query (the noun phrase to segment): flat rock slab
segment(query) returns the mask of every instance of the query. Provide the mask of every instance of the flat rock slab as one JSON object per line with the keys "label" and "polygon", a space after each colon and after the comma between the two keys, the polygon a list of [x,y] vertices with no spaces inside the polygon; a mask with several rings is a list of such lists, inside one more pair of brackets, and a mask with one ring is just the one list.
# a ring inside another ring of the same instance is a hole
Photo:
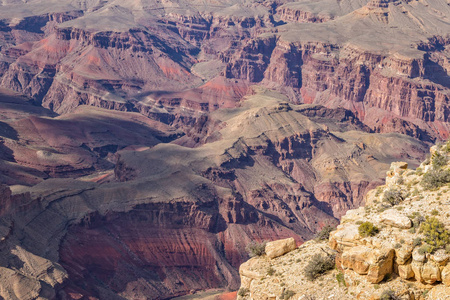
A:
{"label": "flat rock slab", "polygon": [[272,259],[283,255],[287,253],[296,249],[297,247],[294,238],[289,238],[287,239],[279,240],[267,243],[265,249],[266,255],[270,258]]}
{"label": "flat rock slab", "polygon": [[398,212],[397,210],[393,209],[388,209],[382,213],[380,217],[382,223],[395,227],[403,229],[408,229],[412,227],[412,225],[411,220],[407,217]]}

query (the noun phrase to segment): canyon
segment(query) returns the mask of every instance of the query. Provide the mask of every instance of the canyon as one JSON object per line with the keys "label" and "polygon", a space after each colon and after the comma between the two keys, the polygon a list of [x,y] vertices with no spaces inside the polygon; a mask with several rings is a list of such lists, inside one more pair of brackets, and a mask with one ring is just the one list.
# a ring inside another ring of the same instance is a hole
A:
{"label": "canyon", "polygon": [[166,299],[212,288],[238,289],[240,285],[238,266],[249,258],[245,248],[251,242],[293,237],[298,245],[310,239],[325,225],[336,225],[348,210],[363,206],[366,192],[381,184],[392,161],[401,160],[418,167],[432,143],[448,139],[450,130],[449,111],[450,8],[445,1],[358,0],[286,1],[195,1],[119,0],[97,1],[9,1],[0,2],[0,217],[1,227],[0,296],[6,299]]}

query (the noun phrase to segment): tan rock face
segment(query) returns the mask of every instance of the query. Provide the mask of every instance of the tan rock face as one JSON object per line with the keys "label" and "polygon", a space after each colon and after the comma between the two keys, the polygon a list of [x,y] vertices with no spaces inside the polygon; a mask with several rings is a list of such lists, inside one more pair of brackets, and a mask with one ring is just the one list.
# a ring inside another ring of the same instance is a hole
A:
{"label": "tan rock face", "polygon": [[388,209],[381,214],[380,219],[381,217],[381,222],[387,225],[403,229],[408,229],[412,227],[412,224],[411,220],[407,217],[403,215],[398,211],[395,209]]}
{"label": "tan rock face", "polygon": [[436,282],[441,280],[441,275],[439,267],[436,263],[429,261],[423,266],[422,271],[422,277],[424,282],[428,284],[432,284]]}
{"label": "tan rock face", "polygon": [[368,281],[372,283],[379,283],[384,279],[386,275],[392,273],[393,267],[394,249],[389,249],[384,248],[380,249],[377,249],[371,252],[370,261],[371,264],[369,269],[368,276]]}
{"label": "tan rock face", "polygon": [[400,265],[402,265],[406,264],[411,257],[412,255],[412,250],[413,250],[411,246],[405,246],[398,249],[396,249],[395,252],[396,256],[395,257],[395,262]]}
{"label": "tan rock face", "polygon": [[399,265],[398,268],[398,273],[401,278],[405,279],[409,279],[414,277],[414,273],[412,269],[411,264],[407,264],[405,265]]}
{"label": "tan rock face", "polygon": [[441,274],[442,283],[446,285],[446,286],[450,286],[450,265],[448,265],[442,269]]}
{"label": "tan rock face", "polygon": [[365,246],[357,246],[343,252],[342,257],[342,267],[354,270],[357,274],[365,275],[367,274],[369,282],[376,283],[382,281],[386,274],[392,273],[393,266],[394,250],[392,249],[375,249]]}
{"label": "tan rock face", "polygon": [[341,227],[341,230],[339,230],[335,231],[330,234],[330,243],[332,244],[332,248],[335,249],[340,246],[345,247],[349,247],[356,246],[356,242],[360,237],[357,225],[351,225],[349,226]]}
{"label": "tan rock face", "polygon": [[293,238],[289,238],[287,239],[270,242],[266,244],[265,251],[267,256],[272,259],[283,255],[297,248],[296,243],[294,239]]}
{"label": "tan rock face", "polygon": [[342,254],[342,266],[345,268],[351,269],[360,274],[367,274],[369,270],[370,264],[368,263],[369,257],[372,251],[372,249],[368,247],[362,246],[358,246],[350,249]]}

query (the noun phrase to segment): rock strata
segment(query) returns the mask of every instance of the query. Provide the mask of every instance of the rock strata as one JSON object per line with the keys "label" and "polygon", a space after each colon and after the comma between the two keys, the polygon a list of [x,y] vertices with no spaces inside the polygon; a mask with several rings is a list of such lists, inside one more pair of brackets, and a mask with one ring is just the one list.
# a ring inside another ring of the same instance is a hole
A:
{"label": "rock strata", "polygon": [[[448,215],[445,210],[450,194],[448,187],[450,176],[429,189],[426,184],[431,173],[447,174],[450,170],[450,141],[445,144],[432,147],[430,160],[426,161],[415,171],[408,169],[406,163],[392,163],[388,176],[396,176],[403,179],[395,183],[391,182],[368,193],[365,207],[348,211],[335,231],[331,232],[328,243],[310,241],[304,244],[298,249],[271,260],[267,257],[255,258],[251,260],[252,270],[262,270],[270,262],[270,268],[278,271],[275,281],[270,273],[256,281],[247,279],[241,271],[242,284],[238,299],[258,299],[259,295],[265,295],[266,299],[282,299],[288,289],[291,299],[303,299],[310,297],[317,299],[383,299],[388,294],[397,299],[447,299],[450,295],[448,234],[450,229]],[[312,256],[306,256],[302,253],[320,253],[331,255],[333,250],[337,251],[335,262],[337,270],[331,269],[312,281],[304,277],[306,269],[304,260],[313,262]],[[393,195],[388,191],[393,188],[407,190],[406,196],[394,204],[386,198]],[[286,260],[291,264],[288,271],[285,266]],[[298,268],[297,273],[289,273],[292,268]],[[368,228],[367,223],[375,226]]]}

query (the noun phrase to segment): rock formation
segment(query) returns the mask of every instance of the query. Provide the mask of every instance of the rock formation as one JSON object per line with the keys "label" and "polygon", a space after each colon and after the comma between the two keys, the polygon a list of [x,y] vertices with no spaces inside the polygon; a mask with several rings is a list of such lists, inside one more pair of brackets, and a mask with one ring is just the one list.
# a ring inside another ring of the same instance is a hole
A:
{"label": "rock formation", "polygon": [[[448,23],[449,7],[444,0],[412,1],[323,0],[319,1],[155,0],[57,1],[23,1],[9,0],[0,2],[0,174],[1,189],[0,296],[7,299],[26,298],[163,299],[211,288],[239,288],[238,266],[248,258],[244,246],[251,242],[292,237],[297,245],[311,238],[322,226],[335,224],[348,210],[362,206],[366,192],[383,183],[385,171],[393,161],[401,160],[418,167],[431,142],[449,137]],[[399,255],[388,251],[380,261],[369,255],[359,266],[376,282]],[[380,222],[386,226],[413,226],[395,210],[387,210]],[[439,280],[436,269],[425,264],[424,278]],[[358,233],[352,228],[342,241],[352,244]],[[408,277],[415,268],[399,267]],[[397,170],[393,170],[392,181],[400,180]],[[368,247],[357,253],[367,254]]]}
{"label": "rock formation", "polygon": [[[393,163],[387,174],[386,184],[368,192],[366,198],[366,206],[353,210],[349,210],[341,219],[341,224],[331,233],[328,242],[310,241],[295,250],[279,252],[282,255],[270,255],[253,258],[240,266],[241,286],[238,299],[287,299],[304,299],[308,297],[319,299],[444,299],[450,298],[449,263],[449,249],[448,244],[450,240],[449,217],[446,208],[450,195],[448,187],[450,180],[450,142],[444,145],[434,146],[431,150],[432,157],[414,171],[409,169],[406,163]],[[318,252],[325,256],[333,257],[336,269],[329,270],[313,281],[306,279],[306,266]],[[271,242],[266,247],[266,252],[273,252],[272,248],[277,244],[284,244],[287,240]]]}

